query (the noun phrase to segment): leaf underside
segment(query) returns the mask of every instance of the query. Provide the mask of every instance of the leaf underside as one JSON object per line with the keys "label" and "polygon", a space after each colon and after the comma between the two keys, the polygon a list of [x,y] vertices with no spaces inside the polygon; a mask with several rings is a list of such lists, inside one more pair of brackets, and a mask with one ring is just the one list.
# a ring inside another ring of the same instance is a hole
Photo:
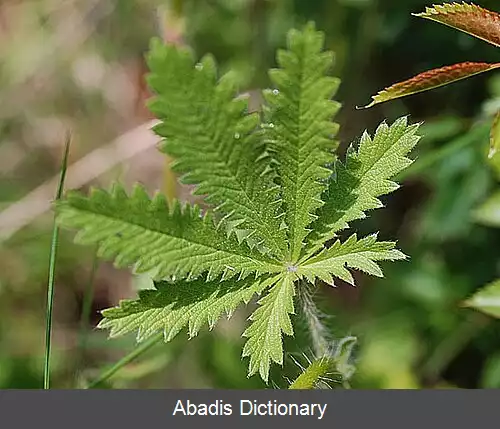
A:
{"label": "leaf underside", "polygon": [[374,105],[433,89],[482,73],[496,69],[500,67],[500,63],[464,62],[427,71],[419,74],[407,80],[395,84],[381,91],[371,98],[373,101],[364,108],[368,108]]}
{"label": "leaf underside", "polygon": [[447,3],[440,5],[435,5],[432,7],[427,7],[425,12],[413,15],[440,23],[461,31],[494,45],[500,48],[500,14],[486,9],[474,4],[464,3]]}
{"label": "leaf underside", "polygon": [[[453,2],[427,7],[425,12],[412,15],[437,22],[466,33],[496,46],[500,48],[500,14],[490,11],[474,4]],[[382,90],[372,97],[372,102],[365,107],[365,109],[377,104],[440,87],[478,74],[493,70],[500,67],[500,63],[464,62],[454,65],[446,66],[421,73],[407,80],[395,84]]]}

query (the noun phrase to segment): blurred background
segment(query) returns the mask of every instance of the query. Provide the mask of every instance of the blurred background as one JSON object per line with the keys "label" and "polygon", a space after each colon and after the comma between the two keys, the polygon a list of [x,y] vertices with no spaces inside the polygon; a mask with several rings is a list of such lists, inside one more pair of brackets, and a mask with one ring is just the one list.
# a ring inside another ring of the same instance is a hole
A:
{"label": "blurred background", "polygon": [[[386,278],[378,281],[358,274],[358,287],[323,288],[334,336],[357,335],[354,388],[500,388],[500,325],[496,320],[460,305],[471,293],[500,276],[500,205],[482,206],[499,189],[500,160],[487,158],[491,116],[500,106],[500,73],[485,74],[436,90],[359,111],[379,89],[431,68],[463,61],[499,61],[499,51],[491,45],[447,27],[411,16],[431,4],[422,0],[0,0],[0,388],[38,388],[42,386],[46,295],[50,241],[53,218],[49,203],[54,198],[66,131],[71,130],[72,140],[66,188],[107,187],[113,180],[144,183],[150,190],[165,189],[189,200],[189,189],[174,186],[164,157],[155,149],[156,139],[149,130],[152,118],[144,105],[149,96],[145,83],[144,57],[151,37],[158,36],[170,43],[190,45],[198,55],[213,52],[222,70],[235,67],[243,74],[248,91],[269,85],[266,69],[275,65],[275,49],[284,46],[287,29],[314,19],[326,36],[327,48],[336,52],[335,74],[344,82],[336,97],[344,106],[335,120],[341,124],[341,151],[367,128],[371,133],[380,121],[410,114],[412,122],[425,121],[420,133],[425,136],[413,156],[418,160],[399,179],[404,187],[385,199],[386,209],[373,212],[369,220],[355,226],[363,233],[379,230],[381,238],[398,240],[400,248],[412,258],[408,261],[383,265]],[[84,387],[135,348],[133,335],[108,341],[105,332],[95,330],[100,310],[117,304],[119,299],[135,296],[138,288],[149,287],[148,281],[95,259],[95,249],[72,245],[73,233],[61,231],[58,257],[53,332],[52,387],[65,388]],[[204,332],[190,342],[184,333],[168,344],[156,344],[99,386],[110,388],[264,388],[258,377],[246,378],[247,361],[241,359],[242,333],[249,310],[243,309],[228,322],[222,321],[212,333]],[[278,386],[298,368],[288,356],[283,369],[275,368],[271,380]],[[300,337],[290,350],[300,356],[309,354],[308,344],[301,344]],[[479,0],[481,6],[498,11],[498,0]]]}

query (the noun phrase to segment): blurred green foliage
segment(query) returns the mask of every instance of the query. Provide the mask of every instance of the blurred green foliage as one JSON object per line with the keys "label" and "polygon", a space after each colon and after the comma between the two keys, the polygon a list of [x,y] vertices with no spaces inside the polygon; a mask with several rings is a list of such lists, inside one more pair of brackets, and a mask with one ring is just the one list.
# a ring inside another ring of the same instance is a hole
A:
{"label": "blurred green foliage", "polygon": [[[353,388],[500,388],[500,322],[462,305],[476,290],[500,277],[500,234],[497,205],[492,207],[490,198],[498,199],[500,160],[488,161],[488,135],[492,114],[500,104],[500,74],[493,73],[363,111],[354,108],[365,104],[378,89],[427,69],[466,60],[498,61],[498,50],[471,37],[409,15],[431,4],[423,0],[231,0],[29,1],[2,2],[0,6],[0,160],[0,232],[4,234],[13,215],[6,211],[16,203],[28,201],[23,210],[37,210],[37,199],[27,194],[57,173],[66,129],[72,129],[74,141],[71,158],[73,162],[150,118],[143,107],[145,100],[143,55],[152,36],[160,34],[190,45],[200,55],[211,51],[224,69],[234,67],[243,73],[245,90],[269,85],[265,70],[275,64],[274,51],[283,45],[287,29],[313,19],[327,35],[327,47],[337,52],[335,74],[343,79],[338,98],[344,105],[340,115],[342,150],[366,128],[372,130],[379,121],[410,113],[413,121],[425,121],[415,164],[401,178],[404,187],[385,200],[386,210],[375,212],[361,228],[380,231],[381,238],[398,238],[400,248],[412,258],[408,261],[385,265],[385,278],[376,281],[359,274],[357,289],[347,285],[325,291],[329,298],[323,305],[334,337],[358,336]],[[44,211],[0,242],[0,388],[39,388],[42,382],[44,313],[51,223],[50,212]],[[100,316],[97,312],[132,294],[148,282],[101,263],[95,277],[91,319],[87,323],[85,350],[79,348],[81,309],[94,255],[91,250],[72,245],[71,234],[61,234],[56,290],[52,385],[56,387],[81,387],[134,348],[134,338],[107,341],[105,333],[93,330]],[[168,345],[159,344],[117,373],[100,387],[119,388],[191,387],[264,388],[258,377],[246,378],[246,363],[240,359],[245,311],[218,325],[213,334],[203,333],[191,342],[181,336]],[[161,168],[152,167],[148,156],[121,164],[110,163],[107,173],[94,178],[91,170],[85,185],[107,183],[119,176],[146,182],[151,190],[162,186]],[[300,370],[291,357],[271,374],[272,386],[284,387]],[[287,341],[288,351],[300,365],[311,355],[304,332],[299,329],[296,341]],[[498,11],[497,1],[480,0],[481,6]]]}

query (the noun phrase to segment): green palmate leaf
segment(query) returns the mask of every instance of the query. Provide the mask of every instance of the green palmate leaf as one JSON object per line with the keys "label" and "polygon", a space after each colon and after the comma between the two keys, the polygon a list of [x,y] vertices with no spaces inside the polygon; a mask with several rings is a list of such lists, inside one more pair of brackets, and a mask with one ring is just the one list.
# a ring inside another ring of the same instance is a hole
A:
{"label": "green palmate leaf", "polygon": [[259,301],[260,307],[254,312],[250,318],[252,322],[250,326],[244,332],[243,336],[248,338],[243,351],[243,356],[250,356],[249,371],[249,376],[258,372],[263,379],[267,382],[271,361],[282,365],[283,361],[283,351],[282,334],[293,335],[293,329],[289,314],[294,314],[294,302],[295,288],[294,281],[297,279],[293,273],[287,273],[281,277],[271,289],[268,294]]}
{"label": "green palmate leaf", "polygon": [[189,282],[184,281],[155,283],[155,289],[147,290],[140,290],[138,300],[121,300],[119,307],[103,310],[104,319],[99,324],[99,328],[111,329],[109,334],[113,337],[136,331],[138,341],[142,341],[158,332],[164,332],[165,341],[171,341],[184,327],[188,328],[189,337],[197,335],[201,328],[206,325],[211,329],[220,317],[226,314],[229,318],[236,308],[243,303],[247,304],[255,294],[260,294],[268,287],[276,282],[279,278],[269,277],[258,279],[248,278],[241,280],[232,280],[223,281],[215,280],[207,281],[202,278]]}
{"label": "green palmate leaf", "polygon": [[407,80],[395,84],[381,91],[371,98],[374,100],[364,108],[368,108],[376,104],[415,94],[440,87],[484,72],[496,69],[500,67],[500,63],[488,63],[464,62],[427,71],[419,74]]}
{"label": "green palmate leaf", "polygon": [[460,4],[455,3],[447,3],[440,5],[435,5],[432,7],[427,7],[424,13],[415,14],[413,15],[441,23],[481,39],[494,45],[500,47],[500,14],[488,10],[474,4],[469,4],[464,2]]}
{"label": "green palmate leaf", "polygon": [[497,318],[500,318],[500,280],[496,280],[481,289],[477,292],[464,303],[465,306],[474,308],[484,313]]}
{"label": "green palmate leaf", "polygon": [[[390,125],[380,124],[373,138],[364,133],[357,150],[351,147],[343,163],[332,154],[338,143],[333,140],[339,126],[331,121],[340,105],[331,100],[339,84],[339,80],[326,76],[332,64],[332,53],[323,51],[323,35],[310,24],[302,31],[290,31],[287,50],[278,52],[279,69],[270,72],[275,88],[264,92],[265,103],[263,115],[248,114],[246,101],[238,96],[237,79],[230,73],[218,79],[213,59],[207,55],[197,64],[188,50],[153,41],[148,59],[150,70],[149,83],[156,95],[149,106],[161,121],[154,131],[164,138],[160,148],[174,160],[173,168],[181,174],[181,182],[195,185],[196,193],[204,195],[209,207],[204,214],[198,206],[170,204],[159,194],[151,197],[138,185],[130,196],[118,185],[111,191],[93,190],[89,196],[74,192],[57,204],[58,224],[79,230],[76,240],[82,243],[96,243],[99,257],[114,260],[118,267],[132,267],[136,273],[148,273],[156,281],[154,290],[140,291],[138,299],[122,301],[118,307],[106,310],[100,328],[110,329],[111,337],[135,331],[140,341],[159,331],[169,340],[186,326],[190,336],[196,335],[203,325],[213,326],[218,318],[258,295],[262,296],[243,336],[247,338],[242,355],[249,358],[249,375],[258,373],[267,382],[271,363],[283,364],[283,335],[293,335],[291,316],[294,312],[296,289],[308,287],[318,279],[331,283],[338,278],[354,283],[349,269],[357,269],[376,276],[383,276],[377,261],[404,259],[392,242],[378,242],[375,234],[358,240],[354,233],[344,242],[336,241],[327,250],[324,245],[352,221],[365,217],[366,211],[381,207],[379,197],[395,190],[399,186],[390,179],[411,163],[407,156],[418,140],[417,125],[409,125],[404,117]],[[309,302],[310,328],[317,344],[328,344],[318,316]],[[348,365],[342,370],[347,374],[350,370]]]}
{"label": "green palmate leaf", "polygon": [[399,185],[390,179],[410,165],[413,161],[406,157],[420,139],[416,134],[419,124],[408,125],[407,118],[403,117],[397,120],[390,126],[384,123],[378,127],[372,139],[365,131],[356,151],[352,145],[348,150],[345,163],[336,161],[335,175],[331,178],[328,188],[322,197],[325,203],[318,212],[319,218],[314,224],[314,233],[310,235],[309,255],[321,248],[324,242],[334,237],[337,232],[348,227],[348,222],[366,217],[366,211],[382,207],[382,202],[377,198],[398,189]]}
{"label": "green palmate leaf", "polygon": [[285,231],[281,228],[279,190],[273,179],[273,171],[269,165],[268,155],[255,130],[260,122],[257,114],[247,115],[247,101],[243,98],[234,99],[238,82],[234,74],[227,74],[218,82],[214,60],[209,56],[204,57],[197,65],[190,51],[164,45],[156,40],[151,46],[148,61],[151,72],[148,82],[157,95],[150,104],[150,108],[162,122],[155,128],[155,132],[165,139],[160,149],[174,158],[173,170],[184,174],[181,180],[185,183],[197,185],[196,194],[206,194],[206,201],[216,206],[240,239],[245,239],[251,244],[259,244],[262,250],[270,251],[277,256],[283,256],[287,249]]}
{"label": "green palmate leaf", "polygon": [[374,276],[383,277],[383,273],[376,261],[388,260],[393,261],[407,258],[404,254],[395,248],[395,242],[381,242],[377,241],[377,235],[374,234],[358,240],[356,234],[352,234],[343,244],[340,240],[335,241],[331,247],[322,251],[317,255],[308,259],[299,266],[296,274],[300,277],[304,277],[312,283],[317,278],[329,284],[334,285],[334,277],[337,277],[353,285],[354,285],[354,280],[352,275],[347,268],[357,269]]}
{"label": "green palmate leaf", "polygon": [[98,254],[101,258],[114,259],[117,266],[121,267],[130,266],[134,267],[136,273],[148,273],[155,278],[194,278],[206,271],[210,280],[222,274],[226,278],[237,276],[244,277],[251,273],[261,273],[278,271],[282,268],[263,255],[238,244],[235,238],[226,236],[221,229],[217,230],[211,217],[207,215],[202,216],[199,207],[187,205],[183,208],[177,201],[170,209],[163,195],[158,194],[151,200],[144,189],[137,185],[129,198],[121,186],[116,186],[111,193],[100,190],[93,190],[89,197],[75,192],[69,194],[66,199],[57,206],[59,223],[67,227],[79,229],[77,241],[87,244],[98,243]]}
{"label": "green palmate leaf", "polygon": [[303,247],[303,242],[309,231],[308,227],[316,217],[315,212],[322,204],[321,195],[326,186],[325,181],[331,174],[331,170],[326,166],[334,160],[332,151],[337,146],[332,140],[339,126],[330,121],[339,108],[339,104],[330,100],[339,85],[339,79],[324,76],[332,64],[333,56],[331,52],[322,52],[324,35],[315,31],[314,25],[309,24],[303,32],[291,31],[288,38],[288,50],[278,52],[277,58],[280,69],[271,70],[270,76],[277,89],[265,91],[265,98],[267,105],[265,109],[266,133],[270,150],[277,162],[279,181],[282,187],[283,204],[290,248],[289,258],[293,261],[297,260]]}

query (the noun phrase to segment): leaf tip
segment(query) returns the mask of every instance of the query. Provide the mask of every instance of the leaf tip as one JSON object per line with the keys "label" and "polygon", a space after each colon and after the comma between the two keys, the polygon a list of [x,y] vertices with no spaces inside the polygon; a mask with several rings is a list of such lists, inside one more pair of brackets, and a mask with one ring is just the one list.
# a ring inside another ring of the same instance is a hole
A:
{"label": "leaf tip", "polygon": [[355,106],[355,109],[358,110],[364,110],[369,108],[373,106],[378,103],[374,98],[370,103],[364,106]]}
{"label": "leaf tip", "polygon": [[471,298],[469,298],[467,299],[462,301],[458,303],[458,306],[461,308],[469,308],[473,307],[473,304]]}

